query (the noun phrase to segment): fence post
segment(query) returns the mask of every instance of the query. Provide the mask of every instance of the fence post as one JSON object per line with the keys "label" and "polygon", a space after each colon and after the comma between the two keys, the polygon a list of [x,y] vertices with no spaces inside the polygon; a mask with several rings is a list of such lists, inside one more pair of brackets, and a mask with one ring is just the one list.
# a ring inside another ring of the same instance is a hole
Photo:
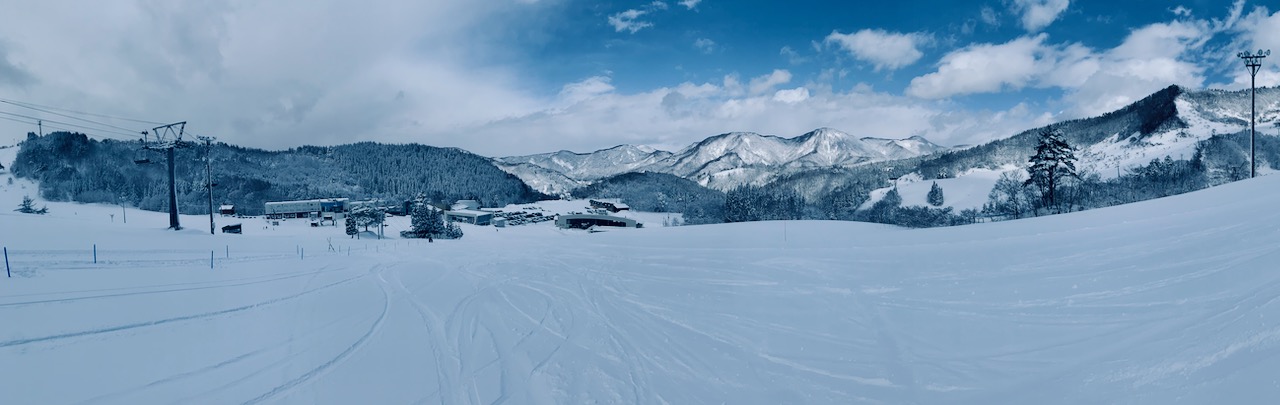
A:
{"label": "fence post", "polygon": [[9,264],[8,256],[7,251],[7,247],[4,247],[3,250],[6,268],[6,271],[7,277],[11,278],[11,274]]}

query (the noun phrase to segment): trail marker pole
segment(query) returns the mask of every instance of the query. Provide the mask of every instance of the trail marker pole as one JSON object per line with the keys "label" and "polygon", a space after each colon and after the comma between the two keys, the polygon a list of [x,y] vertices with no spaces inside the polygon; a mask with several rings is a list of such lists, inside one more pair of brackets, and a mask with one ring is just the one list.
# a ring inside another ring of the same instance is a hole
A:
{"label": "trail marker pole", "polygon": [[97,264],[97,259],[96,244],[94,244],[93,247],[93,263],[96,264]]}
{"label": "trail marker pole", "polygon": [[5,261],[7,277],[11,278],[11,274],[9,264],[8,256],[7,251],[7,247],[4,247],[3,249]]}
{"label": "trail marker pole", "polygon": [[213,269],[214,267],[214,252],[215,251],[211,250],[210,259],[210,269]]}
{"label": "trail marker pole", "polygon": [[226,258],[229,258],[229,245],[226,245],[225,250],[226,248]]}

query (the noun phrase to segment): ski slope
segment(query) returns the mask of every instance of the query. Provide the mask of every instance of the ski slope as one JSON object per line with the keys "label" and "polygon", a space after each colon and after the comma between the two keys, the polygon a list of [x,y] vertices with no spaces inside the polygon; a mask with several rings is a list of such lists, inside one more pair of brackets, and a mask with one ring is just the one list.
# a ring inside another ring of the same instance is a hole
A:
{"label": "ski slope", "polygon": [[120,403],[545,404],[556,403],[889,403],[893,404],[1270,403],[1280,396],[1280,209],[1280,175],[1255,179],[1181,196],[1073,214],[960,227],[914,230],[852,222],[773,222],[619,230],[592,234],[558,230],[548,224],[501,229],[469,227],[458,241],[352,240],[338,228],[245,219],[245,235],[208,235],[207,217],[184,216],[185,231],[165,231],[166,215],[129,210],[124,224],[120,207],[49,202],[47,217],[10,211],[34,185],[0,175],[0,246],[8,247],[14,277],[0,280],[0,396],[6,404]]}

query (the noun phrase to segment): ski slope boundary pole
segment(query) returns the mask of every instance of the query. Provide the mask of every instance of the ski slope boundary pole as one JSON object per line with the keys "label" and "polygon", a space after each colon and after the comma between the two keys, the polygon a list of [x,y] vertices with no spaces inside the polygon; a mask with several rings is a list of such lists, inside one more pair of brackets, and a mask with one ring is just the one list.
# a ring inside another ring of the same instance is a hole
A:
{"label": "ski slope boundary pole", "polygon": [[4,247],[3,250],[6,268],[6,271],[7,277],[11,278],[11,272],[10,270],[8,256],[7,251],[7,247]]}

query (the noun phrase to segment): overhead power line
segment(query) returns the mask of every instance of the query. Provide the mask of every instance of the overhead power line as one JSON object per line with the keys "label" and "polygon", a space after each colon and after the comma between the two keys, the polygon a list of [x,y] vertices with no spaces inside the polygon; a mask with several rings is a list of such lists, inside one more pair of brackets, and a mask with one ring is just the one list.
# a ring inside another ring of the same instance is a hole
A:
{"label": "overhead power line", "polygon": [[96,113],[86,112],[63,108],[38,104],[34,103],[15,100],[0,98],[0,101],[12,104],[20,104],[26,106],[31,106],[62,111],[70,113],[113,119],[128,121],[150,125],[163,125],[166,123],[130,118],[122,117]]}
{"label": "overhead power line", "polygon": [[108,138],[133,140],[141,133],[130,130],[121,131],[113,129],[100,128],[55,120],[51,120],[22,114],[0,111],[0,115],[26,119],[28,123],[34,125],[42,123],[53,128],[75,131],[81,131],[78,129],[67,128],[70,127],[78,128],[96,132],[99,136]]}
{"label": "overhead power line", "polygon": [[54,115],[91,123],[102,126],[122,130],[128,132],[134,131],[134,129],[122,127],[107,123],[87,119],[43,109],[5,100],[0,100],[0,103],[3,103],[46,113]]}

